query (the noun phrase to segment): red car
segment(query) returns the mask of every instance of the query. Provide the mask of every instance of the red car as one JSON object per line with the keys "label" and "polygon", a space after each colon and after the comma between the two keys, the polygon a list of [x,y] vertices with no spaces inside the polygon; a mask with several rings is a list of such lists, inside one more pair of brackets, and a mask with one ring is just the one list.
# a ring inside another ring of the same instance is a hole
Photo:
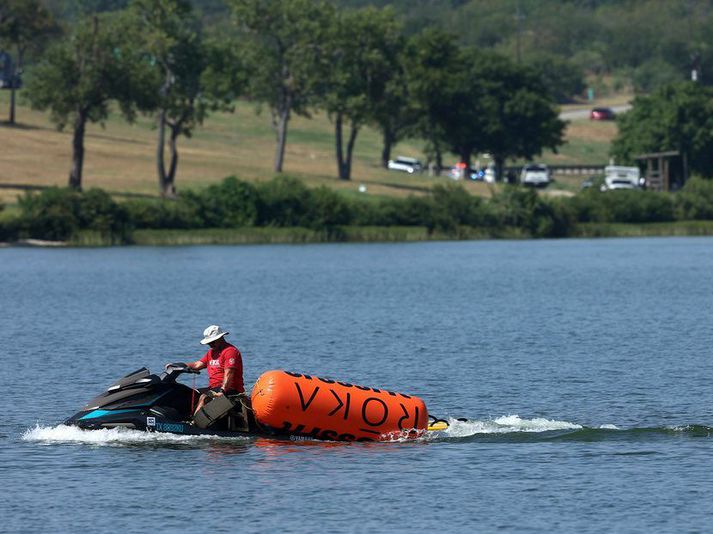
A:
{"label": "red car", "polygon": [[610,108],[597,107],[592,109],[590,113],[590,120],[615,120],[615,112]]}

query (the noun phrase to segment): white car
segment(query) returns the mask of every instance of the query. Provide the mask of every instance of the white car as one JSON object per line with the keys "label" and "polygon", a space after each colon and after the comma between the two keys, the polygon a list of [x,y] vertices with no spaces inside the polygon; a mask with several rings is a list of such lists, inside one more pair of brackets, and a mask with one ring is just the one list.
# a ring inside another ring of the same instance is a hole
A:
{"label": "white car", "polygon": [[614,179],[612,180],[608,180],[600,187],[601,191],[616,190],[626,189],[631,190],[635,190],[640,188],[635,185],[630,181],[625,179]]}
{"label": "white car", "polygon": [[639,189],[643,183],[641,176],[639,167],[611,166],[605,168],[605,181],[601,188],[603,190],[630,189]]}
{"label": "white car", "polygon": [[520,181],[523,184],[538,187],[546,187],[551,181],[549,169],[545,164],[530,164],[523,167],[521,172]]}
{"label": "white car", "polygon": [[388,169],[393,170],[405,172],[412,174],[416,172],[421,172],[423,168],[421,163],[418,159],[407,157],[399,156],[393,160],[389,160],[387,167]]}

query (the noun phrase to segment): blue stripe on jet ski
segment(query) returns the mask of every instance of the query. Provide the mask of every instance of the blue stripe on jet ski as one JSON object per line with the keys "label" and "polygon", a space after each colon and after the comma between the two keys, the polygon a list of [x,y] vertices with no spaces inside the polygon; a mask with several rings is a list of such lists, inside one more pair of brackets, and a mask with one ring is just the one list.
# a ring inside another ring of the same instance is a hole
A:
{"label": "blue stripe on jet ski", "polygon": [[135,409],[113,410],[99,410],[99,409],[91,412],[82,416],[79,420],[91,419],[101,417],[107,415],[119,414],[140,411]]}
{"label": "blue stripe on jet ski", "polygon": [[[110,410],[101,410],[97,409],[81,417],[79,420],[90,419],[100,417],[105,415],[114,414],[118,414],[138,411],[140,410],[134,409]],[[149,407],[168,392],[164,392],[159,395],[153,399],[144,404],[140,405],[136,405],[135,408],[140,408]]]}

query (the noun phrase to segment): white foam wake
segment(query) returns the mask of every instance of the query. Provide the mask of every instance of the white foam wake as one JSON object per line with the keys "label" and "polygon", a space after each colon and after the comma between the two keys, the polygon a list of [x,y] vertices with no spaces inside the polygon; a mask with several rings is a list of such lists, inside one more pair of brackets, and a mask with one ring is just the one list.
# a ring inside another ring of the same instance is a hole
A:
{"label": "white foam wake", "polygon": [[47,427],[39,425],[27,430],[22,434],[22,440],[26,441],[52,443],[79,443],[114,446],[118,445],[164,443],[188,443],[203,440],[222,440],[231,441],[248,439],[243,437],[220,437],[207,435],[201,436],[182,435],[158,432],[149,432],[122,428],[89,430],[83,430],[75,426],[60,425]]}
{"label": "white foam wake", "polygon": [[443,434],[452,437],[466,437],[478,434],[499,434],[521,432],[526,432],[533,433],[560,430],[575,430],[583,428],[581,425],[564,421],[553,420],[544,418],[523,419],[516,415],[508,415],[493,419],[482,421],[473,420],[465,421],[458,421],[457,419],[449,418],[449,426],[447,430],[443,431]]}

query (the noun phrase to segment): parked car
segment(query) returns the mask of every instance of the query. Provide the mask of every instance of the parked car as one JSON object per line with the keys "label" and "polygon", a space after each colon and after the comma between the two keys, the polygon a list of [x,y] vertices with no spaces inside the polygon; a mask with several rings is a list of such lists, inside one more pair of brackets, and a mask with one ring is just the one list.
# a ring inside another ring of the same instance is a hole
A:
{"label": "parked car", "polygon": [[543,164],[529,164],[524,166],[521,172],[520,180],[521,184],[537,187],[546,187],[551,181],[550,173],[548,167]]}
{"label": "parked car", "polygon": [[615,179],[610,181],[607,181],[600,186],[601,191],[620,190],[625,189],[630,190],[634,190],[639,188],[632,184],[629,180],[621,179]]}
{"label": "parked car", "polygon": [[611,108],[601,107],[595,107],[590,112],[590,120],[615,120],[616,116],[615,112]]}
{"label": "parked car", "polygon": [[424,169],[420,161],[414,158],[406,157],[402,156],[398,156],[395,160],[389,160],[387,167],[391,170],[406,172],[410,174],[417,172],[420,172]]}
{"label": "parked car", "polygon": [[604,183],[601,187],[601,190],[630,189],[637,189],[644,185],[639,168],[635,166],[620,166],[610,165],[605,167],[605,174]]}

